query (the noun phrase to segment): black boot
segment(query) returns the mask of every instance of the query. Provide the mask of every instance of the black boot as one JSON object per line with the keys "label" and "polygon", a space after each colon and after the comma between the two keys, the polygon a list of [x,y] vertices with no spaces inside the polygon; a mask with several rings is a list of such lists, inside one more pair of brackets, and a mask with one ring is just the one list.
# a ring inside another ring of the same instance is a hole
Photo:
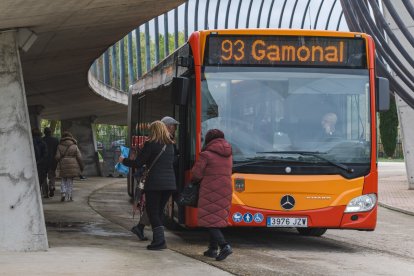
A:
{"label": "black boot", "polygon": [[226,245],[220,245],[220,252],[216,258],[216,261],[221,261],[228,257],[229,255],[233,253],[233,251],[230,245],[228,244],[224,244]]}
{"label": "black boot", "polygon": [[145,225],[143,224],[138,224],[132,228],[131,231],[132,232],[138,236],[139,240],[144,241],[148,240],[147,236],[146,238],[144,234],[144,229]]}
{"label": "black boot", "polygon": [[153,229],[153,240],[150,245],[147,246],[147,249],[150,250],[158,250],[165,249],[167,248],[164,235],[164,227],[162,226],[160,226]]}
{"label": "black boot", "polygon": [[216,258],[218,254],[218,247],[213,247],[209,246],[207,251],[206,251],[202,254],[207,257]]}

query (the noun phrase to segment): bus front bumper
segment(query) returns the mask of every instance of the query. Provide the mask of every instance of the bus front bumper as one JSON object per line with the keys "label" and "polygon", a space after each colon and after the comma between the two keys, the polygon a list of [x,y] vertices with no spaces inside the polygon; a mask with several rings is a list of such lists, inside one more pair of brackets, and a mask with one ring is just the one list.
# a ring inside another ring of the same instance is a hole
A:
{"label": "bus front bumper", "polygon": [[232,205],[228,220],[231,227],[268,227],[268,218],[307,218],[307,227],[312,228],[350,229],[370,231],[375,229],[377,217],[377,206],[367,212],[344,213],[345,207],[347,206],[336,206],[313,210],[295,211],[277,211],[254,208],[241,205]]}

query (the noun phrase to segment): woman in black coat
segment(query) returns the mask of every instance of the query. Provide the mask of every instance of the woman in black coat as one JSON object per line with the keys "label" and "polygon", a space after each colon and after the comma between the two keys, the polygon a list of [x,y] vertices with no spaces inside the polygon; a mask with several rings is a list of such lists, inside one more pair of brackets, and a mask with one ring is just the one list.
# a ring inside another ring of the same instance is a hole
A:
{"label": "woman in black coat", "polygon": [[[147,250],[158,250],[167,248],[164,233],[164,228],[162,224],[163,210],[169,198],[176,189],[175,175],[173,167],[174,157],[174,143],[171,139],[167,127],[160,121],[154,121],[149,128],[150,133],[140,153],[134,161],[126,158],[120,158],[123,164],[130,167],[141,167],[144,165],[148,168],[153,165],[146,180],[144,189],[146,200],[146,209],[152,227],[153,235],[153,240],[151,244],[147,246]],[[156,158],[161,152],[161,154],[154,164],[153,163]]]}

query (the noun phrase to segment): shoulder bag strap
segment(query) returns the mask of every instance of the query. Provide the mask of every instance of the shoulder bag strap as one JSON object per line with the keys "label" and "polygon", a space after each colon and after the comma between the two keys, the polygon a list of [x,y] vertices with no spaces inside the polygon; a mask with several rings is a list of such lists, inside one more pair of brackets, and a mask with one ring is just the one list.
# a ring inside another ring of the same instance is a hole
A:
{"label": "shoulder bag strap", "polygon": [[[68,151],[73,145],[73,144],[69,146],[68,146],[62,156],[62,153],[61,155],[61,159],[60,157],[59,161],[65,157],[67,152],[68,152]],[[59,151],[61,152],[60,149]]]}
{"label": "shoulder bag strap", "polygon": [[162,154],[164,151],[165,153],[166,147],[167,145],[165,144],[160,152],[156,157],[148,169],[147,173],[148,172],[149,174],[149,172],[154,165]]}

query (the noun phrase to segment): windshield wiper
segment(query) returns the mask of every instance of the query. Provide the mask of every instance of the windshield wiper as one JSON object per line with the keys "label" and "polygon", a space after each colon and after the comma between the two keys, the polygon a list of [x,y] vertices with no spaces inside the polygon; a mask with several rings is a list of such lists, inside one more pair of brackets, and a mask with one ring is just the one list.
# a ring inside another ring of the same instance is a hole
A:
{"label": "windshield wiper", "polygon": [[325,152],[311,151],[269,151],[267,152],[258,152],[256,153],[273,154],[298,154],[304,156],[311,156],[317,158],[335,166],[344,170],[349,173],[353,173],[354,169],[351,168],[344,164],[333,161],[319,155],[322,154],[326,154]]}
{"label": "windshield wiper", "polygon": [[250,165],[261,163],[272,163],[276,161],[282,161],[284,160],[274,159],[270,159],[262,157],[256,157],[252,158],[247,158],[246,161],[244,161],[238,162],[233,165],[233,168]]}

